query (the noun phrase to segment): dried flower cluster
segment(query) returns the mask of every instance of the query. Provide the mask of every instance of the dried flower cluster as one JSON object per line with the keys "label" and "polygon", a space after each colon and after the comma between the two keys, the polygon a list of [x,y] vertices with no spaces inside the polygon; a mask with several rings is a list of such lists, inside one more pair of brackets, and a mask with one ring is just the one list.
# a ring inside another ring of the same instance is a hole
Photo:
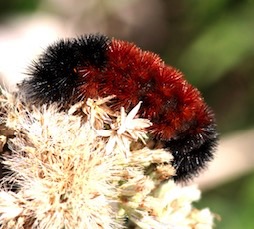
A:
{"label": "dried flower cluster", "polygon": [[118,112],[112,112],[107,105],[113,97],[95,100],[89,99],[85,102],[78,103],[71,107],[68,112],[63,112],[56,104],[44,105],[39,108],[34,107],[19,99],[19,95],[14,95],[3,91],[0,99],[1,119],[1,126],[13,131],[13,136],[9,138],[5,132],[1,132],[1,142],[4,146],[6,139],[10,153],[3,153],[3,163],[9,170],[9,174],[5,175],[1,182],[0,199],[0,228],[39,228],[43,229],[100,228],[182,228],[211,228],[213,224],[213,215],[208,209],[200,210],[193,208],[192,203],[200,198],[200,191],[195,187],[182,187],[176,184],[170,179],[174,174],[175,170],[168,162],[172,159],[172,155],[163,149],[150,149],[146,143],[147,136],[146,128],[153,124],[149,120],[138,118],[137,115],[141,102],[127,114],[123,108]]}

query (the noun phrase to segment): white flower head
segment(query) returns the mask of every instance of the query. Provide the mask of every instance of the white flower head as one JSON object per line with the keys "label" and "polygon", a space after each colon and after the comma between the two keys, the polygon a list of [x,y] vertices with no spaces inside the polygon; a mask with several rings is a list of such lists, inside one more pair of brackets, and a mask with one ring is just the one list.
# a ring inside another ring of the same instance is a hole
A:
{"label": "white flower head", "polygon": [[111,153],[114,149],[115,147],[119,148],[120,151],[124,153],[127,158],[127,154],[129,151],[131,142],[136,141],[139,139],[145,144],[145,140],[147,137],[146,132],[146,128],[150,127],[152,124],[149,120],[140,118],[136,118],[136,116],[140,108],[141,104],[141,102],[139,102],[127,115],[124,108],[122,106],[120,115],[116,120],[116,122],[115,122],[110,125],[111,129],[107,130],[98,130],[97,132],[98,136],[109,137],[108,144],[107,142],[106,148],[106,152],[107,154]]}
{"label": "white flower head", "polygon": [[[15,135],[10,139],[6,139],[11,154],[3,155],[4,163],[12,173],[2,179],[0,193],[0,228],[38,228],[45,229],[66,228],[105,228],[109,229],[128,228],[128,223],[121,219],[127,218],[132,227],[148,229],[152,228],[173,229],[205,228],[210,229],[213,225],[213,215],[208,209],[198,210],[192,207],[192,202],[200,199],[200,191],[195,187],[180,187],[171,179],[175,171],[170,163],[173,159],[172,154],[166,149],[150,149],[146,142],[148,128],[153,124],[148,120],[137,117],[141,105],[141,101],[127,114],[124,108],[119,111],[113,111],[107,105],[114,96],[96,99],[89,99],[85,102],[80,102],[72,106],[68,112],[61,112],[55,104],[47,105],[37,108],[20,101],[19,94],[14,96],[4,92],[0,98],[1,124],[14,130]],[[15,193],[10,189],[9,184],[15,184],[18,188]],[[136,148],[131,146],[141,140],[142,147]]]}

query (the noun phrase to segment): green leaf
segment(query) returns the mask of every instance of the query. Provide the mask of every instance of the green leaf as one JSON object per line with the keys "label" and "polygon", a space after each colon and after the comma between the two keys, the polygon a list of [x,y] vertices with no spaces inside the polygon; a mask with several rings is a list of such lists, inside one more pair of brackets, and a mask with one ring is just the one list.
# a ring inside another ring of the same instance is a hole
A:
{"label": "green leaf", "polygon": [[178,65],[181,70],[185,73],[191,82],[197,86],[204,86],[212,83],[219,79],[225,73],[235,66],[236,66],[246,58],[254,54],[254,4],[249,3],[235,10],[223,15],[212,24],[205,29],[189,47],[183,54],[180,59]]}

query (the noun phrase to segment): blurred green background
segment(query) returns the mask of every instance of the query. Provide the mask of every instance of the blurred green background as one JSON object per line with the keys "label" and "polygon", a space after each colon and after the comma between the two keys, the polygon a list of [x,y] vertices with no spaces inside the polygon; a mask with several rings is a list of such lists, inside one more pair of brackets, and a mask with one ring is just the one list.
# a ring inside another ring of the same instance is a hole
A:
{"label": "blurred green background", "polygon": [[[214,0],[210,1],[198,0],[121,0],[117,1],[111,0],[46,0],[42,1],[30,0],[12,0],[6,1],[0,0],[0,26],[8,25],[8,21],[19,20],[20,15],[28,17],[41,13],[56,17],[69,31],[70,27],[74,34],[79,34],[93,32],[99,32],[122,39],[132,41],[144,49],[150,50],[160,54],[167,63],[180,69],[185,74],[187,79],[201,91],[207,102],[215,111],[221,138],[235,131],[252,129],[254,125],[254,21],[254,0]],[[203,192],[203,198],[196,206],[201,207],[209,206],[211,210],[219,215],[221,219],[216,222],[216,228],[229,229],[254,228],[254,173],[250,172]],[[223,167],[219,172],[223,172]]]}

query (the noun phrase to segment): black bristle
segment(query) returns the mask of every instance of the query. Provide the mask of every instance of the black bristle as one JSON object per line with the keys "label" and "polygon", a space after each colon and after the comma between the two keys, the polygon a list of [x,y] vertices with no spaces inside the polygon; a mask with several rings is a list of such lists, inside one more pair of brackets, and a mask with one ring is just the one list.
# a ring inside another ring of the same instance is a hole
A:
{"label": "black bristle", "polygon": [[110,41],[106,36],[101,36],[89,35],[87,36],[82,36],[77,39],[77,44],[76,49],[78,53],[79,57],[81,61],[88,62],[88,64],[101,68],[107,63],[107,59],[106,52],[108,48],[108,45]]}
{"label": "black bristle", "polygon": [[202,133],[194,135],[182,135],[184,136],[177,139],[173,139],[169,141],[165,142],[165,147],[171,151],[174,158],[172,164],[176,170],[176,175],[174,178],[175,181],[188,181],[196,175],[203,169],[207,166],[207,162],[211,161],[214,156],[214,151],[217,145],[218,135],[214,124],[209,125]]}
{"label": "black bristle", "polygon": [[78,77],[77,68],[82,66],[83,67],[88,66],[103,67],[107,59],[106,55],[107,45],[109,40],[106,36],[100,35],[85,35],[87,36],[82,36],[77,39],[71,39],[61,40],[54,44],[48,47],[38,60],[33,63],[28,74],[31,76],[23,81],[19,86],[20,91],[22,91],[26,100],[32,103],[40,104],[54,102],[60,102],[62,105],[71,103],[74,98],[75,101],[75,92],[78,81]]}

